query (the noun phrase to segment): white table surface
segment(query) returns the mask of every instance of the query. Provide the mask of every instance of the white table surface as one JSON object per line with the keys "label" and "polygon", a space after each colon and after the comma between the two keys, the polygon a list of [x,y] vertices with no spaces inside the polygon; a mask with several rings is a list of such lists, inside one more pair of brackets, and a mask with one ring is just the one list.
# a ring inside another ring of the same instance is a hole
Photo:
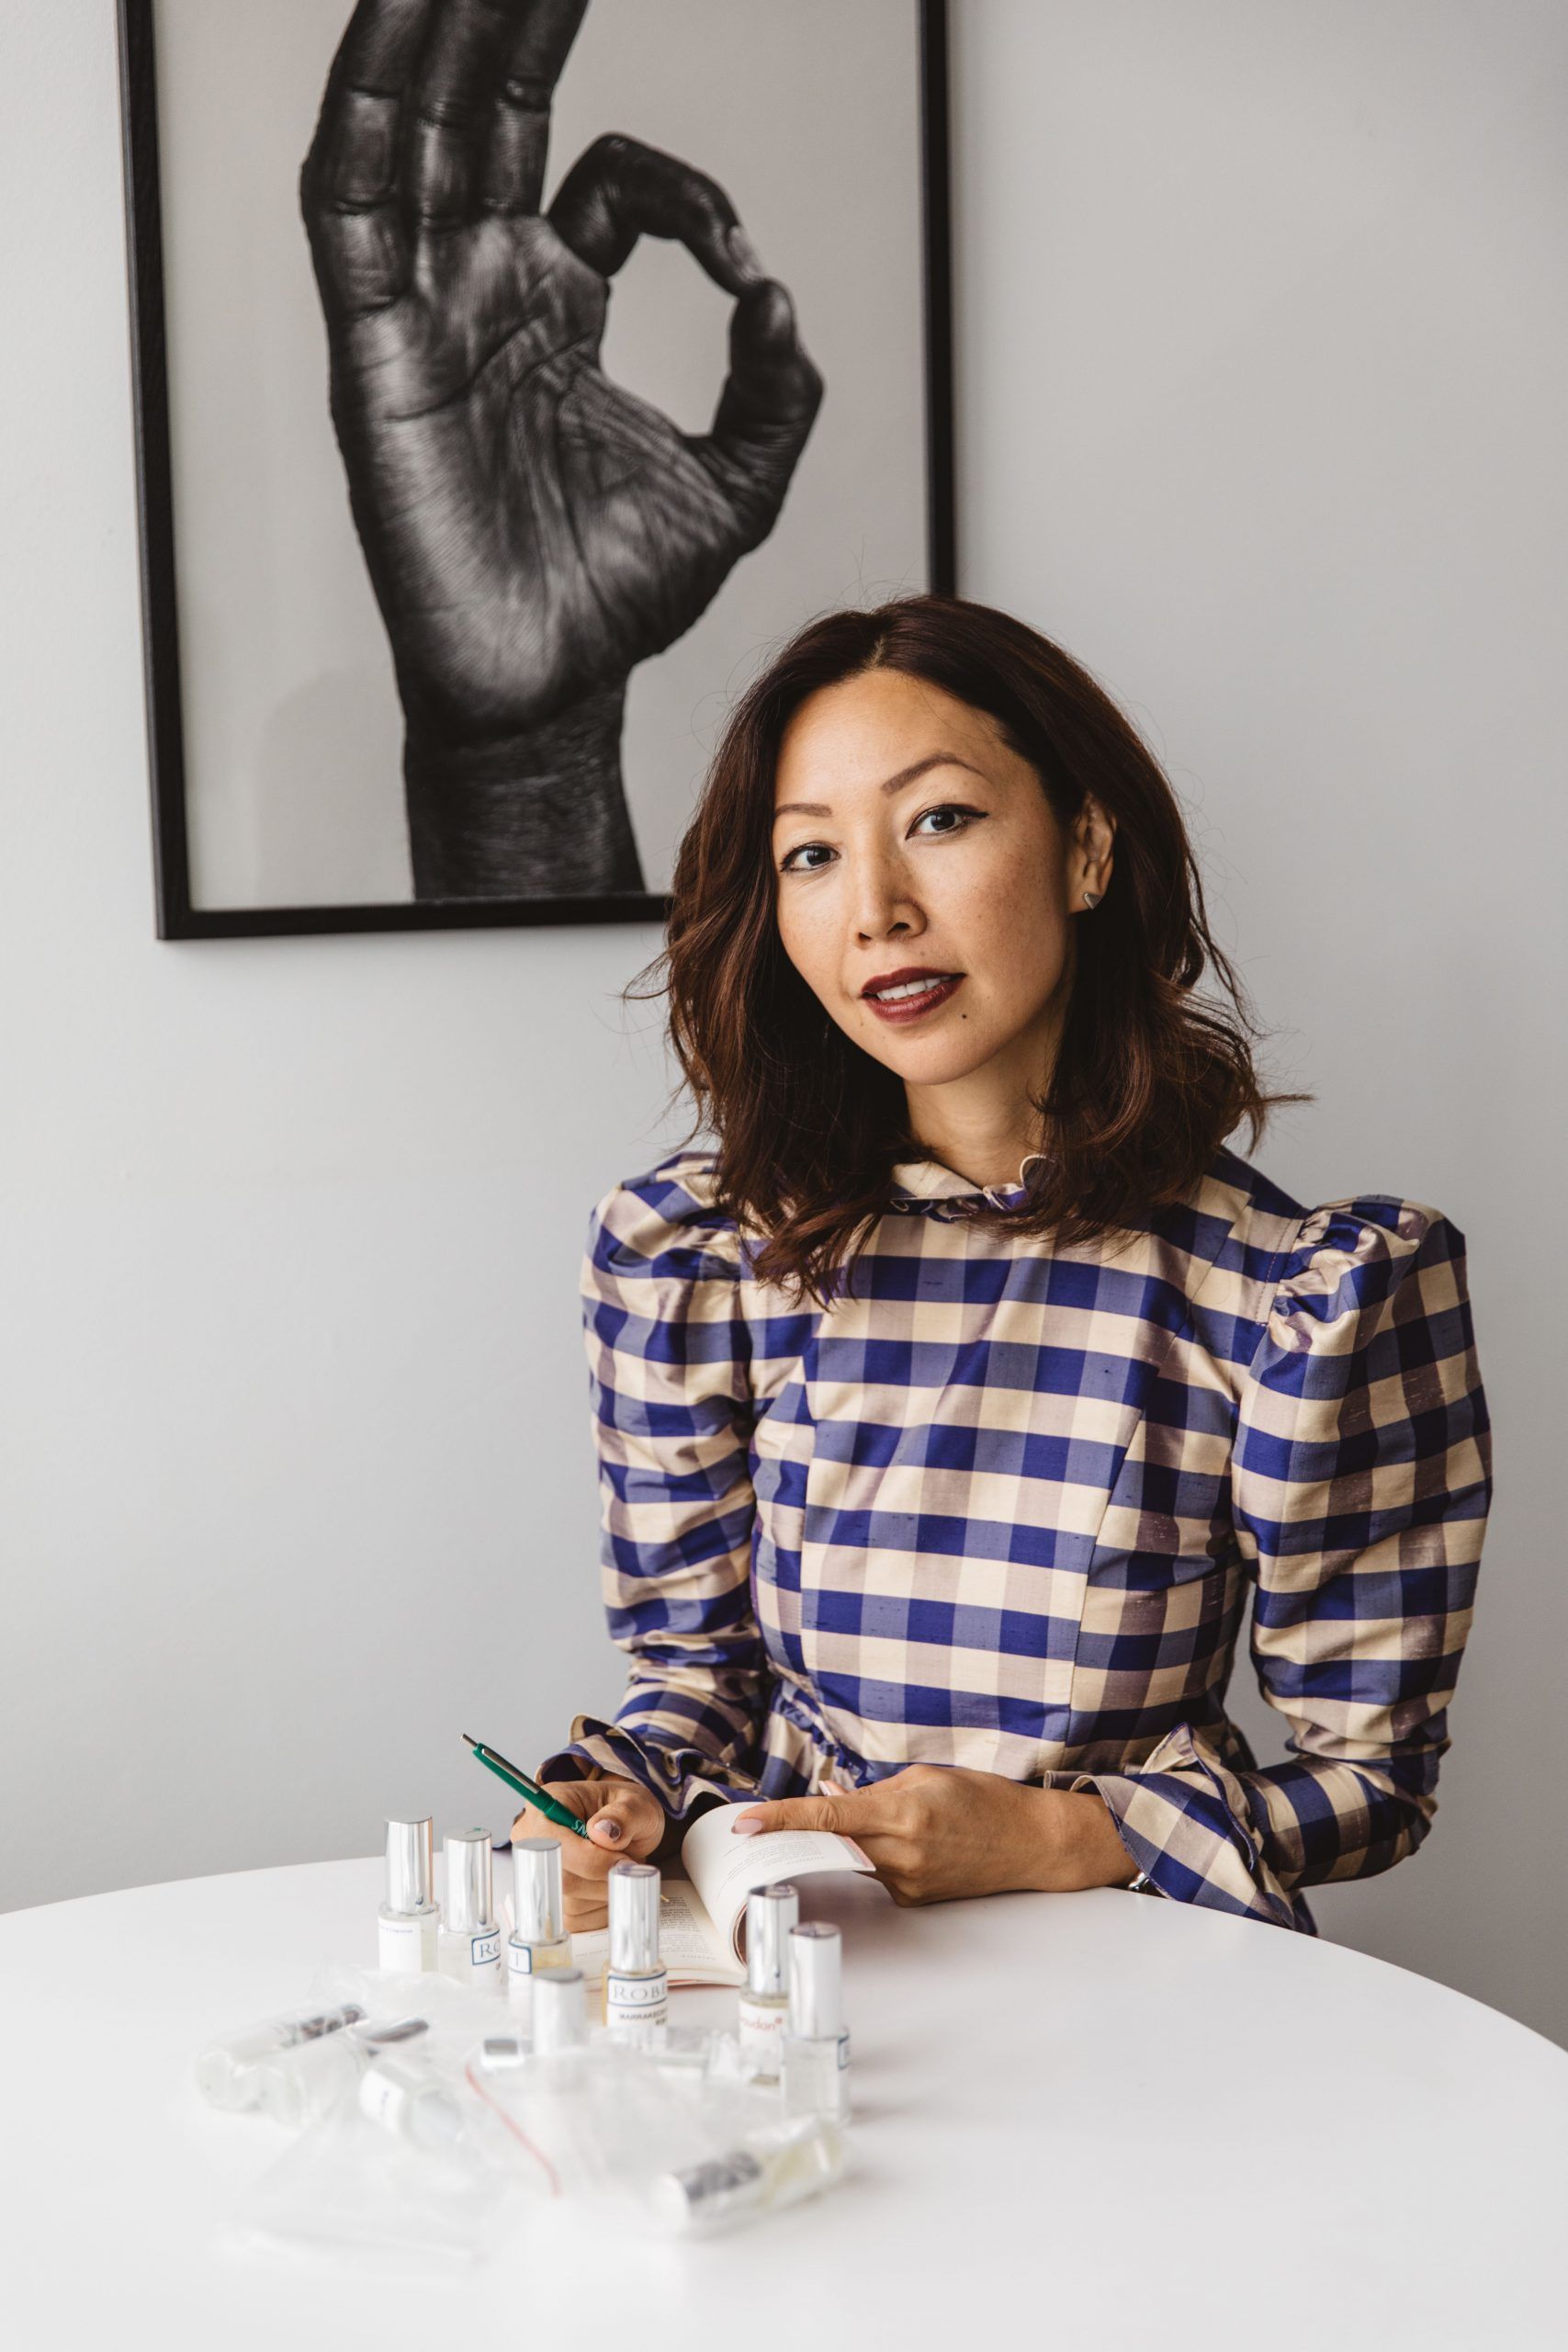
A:
{"label": "white table surface", "polygon": [[[1568,2213],[1568,2054],[1496,2013],[1419,1977],[1314,1939],[1120,1892],[1004,1898],[900,1912],[872,1884],[832,1881],[807,1906],[843,1924],[854,2066],[853,2175],[833,2195],[725,2238],[675,2246],[602,2239],[530,2260],[525,2237],[472,2272],[431,2278],[239,2250],[225,2240],[236,2199],[288,2143],[280,2126],[209,2109],[193,2083],[192,2059],[207,2039],[301,1999],[323,1961],[373,1962],[381,1864],[370,1859],[238,1873],[126,1891],[0,1917],[6,2078],[0,2102],[0,2332],[9,2352],[221,2346],[223,2352],[391,2352],[445,2343],[500,2352],[560,2352],[574,2343],[640,2352],[1001,2345],[1023,2352],[1261,2346],[1532,2352],[1568,2346],[1568,2298],[1558,2278]],[[675,2020],[718,2019],[734,1997],[708,1990],[673,1996]]]}

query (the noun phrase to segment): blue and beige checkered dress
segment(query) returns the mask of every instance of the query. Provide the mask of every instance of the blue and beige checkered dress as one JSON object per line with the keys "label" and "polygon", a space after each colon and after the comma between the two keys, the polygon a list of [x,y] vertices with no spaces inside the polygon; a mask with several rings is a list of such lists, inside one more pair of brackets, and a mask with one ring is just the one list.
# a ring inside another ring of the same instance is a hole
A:
{"label": "blue and beige checkered dress", "polygon": [[[641,1779],[678,1817],[702,1790],[775,1797],[874,1781],[913,1762],[955,1764],[1103,1796],[1134,1860],[1164,1895],[1310,1929],[1303,1888],[1382,1871],[1415,1849],[1427,1828],[1490,1498],[1489,1429],[1472,1343],[1461,1236],[1436,1212],[1380,1195],[1305,1210],[1227,1151],[1186,1199],[1111,1244],[1066,1247],[973,1221],[976,1205],[1018,1206],[1021,1189],[976,1190],[931,1160],[904,1165],[849,1293],[823,1310],[758,1283],[733,1218],[715,1207],[711,1157],[691,1151],[615,1190],[593,1215],[583,1279],[611,1633],[632,1659],[628,1688],[614,1723],[581,1716],[548,1775],[595,1767]],[[1258,1770],[1224,1701],[1248,1597],[1252,1657],[1263,1692],[1289,1725],[1288,1760]]]}

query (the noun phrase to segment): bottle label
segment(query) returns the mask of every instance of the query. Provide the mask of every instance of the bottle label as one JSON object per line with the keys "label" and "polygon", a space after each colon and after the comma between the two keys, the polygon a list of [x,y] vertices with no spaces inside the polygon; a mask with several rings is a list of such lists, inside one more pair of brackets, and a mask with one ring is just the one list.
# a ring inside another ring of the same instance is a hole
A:
{"label": "bottle label", "polygon": [[472,1937],[470,1947],[470,1964],[475,1970],[499,1963],[501,1956],[501,1936],[498,1928],[486,1934]]}
{"label": "bottle label", "polygon": [[404,2086],[373,2065],[363,2078],[360,2086],[359,2099],[362,2111],[373,2120],[385,2126],[396,2128],[408,2103],[408,2095]]}
{"label": "bottle label", "polygon": [[434,1972],[436,1966],[436,1934],[438,1916],[434,1910],[427,1914],[397,1915],[378,1919],[378,1960],[381,1970],[393,1973]]}
{"label": "bottle label", "polygon": [[555,1943],[528,1944],[513,1936],[509,1940],[507,1950],[509,1972],[513,1978],[570,1968],[573,1964],[570,1939],[564,1939]]}
{"label": "bottle label", "polygon": [[739,2040],[741,2050],[752,2058],[766,2062],[776,2072],[787,2015],[787,2005],[757,2003],[742,1992],[739,2005]]}
{"label": "bottle label", "polygon": [[611,2023],[633,2019],[646,2023],[663,2023],[668,2016],[668,1973],[661,1970],[649,1975],[628,1976],[607,1971],[604,1979],[607,2020]]}

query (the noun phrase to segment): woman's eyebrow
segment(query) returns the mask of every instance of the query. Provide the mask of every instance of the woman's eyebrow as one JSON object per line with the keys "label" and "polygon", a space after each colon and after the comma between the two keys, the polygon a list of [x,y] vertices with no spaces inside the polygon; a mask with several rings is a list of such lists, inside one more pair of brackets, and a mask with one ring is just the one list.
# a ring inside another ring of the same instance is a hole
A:
{"label": "woman's eyebrow", "polygon": [[[960,767],[983,778],[983,773],[958,755],[942,752],[928,755],[884,780],[879,789],[886,795],[891,795],[935,767],[948,765]],[[774,809],[774,821],[787,814],[798,814],[817,818],[826,818],[832,814],[830,807],[825,804],[795,801],[781,805]]]}

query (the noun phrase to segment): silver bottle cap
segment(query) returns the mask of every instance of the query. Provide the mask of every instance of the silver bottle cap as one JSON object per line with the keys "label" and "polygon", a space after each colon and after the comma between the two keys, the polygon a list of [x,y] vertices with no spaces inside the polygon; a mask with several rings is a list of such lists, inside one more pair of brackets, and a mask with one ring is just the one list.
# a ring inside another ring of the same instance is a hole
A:
{"label": "silver bottle cap", "polygon": [[608,1875],[609,1942],[608,1965],[613,1972],[630,1974],[650,1973],[658,1968],[660,1873],[653,1865],[626,1860],[614,1865]]}
{"label": "silver bottle cap", "polygon": [[797,1891],[792,1883],[780,1883],[752,1892],[748,1900],[746,1931],[748,1988],[753,1995],[782,1995],[787,1990],[788,1935],[798,1922],[799,1902]]}
{"label": "silver bottle cap", "polygon": [[564,1934],[561,1848],[554,1838],[528,1838],[513,1843],[514,1932],[525,1943],[557,1942]]}
{"label": "silver bottle cap", "polygon": [[444,1841],[446,1898],[443,1922],[451,1930],[476,1933],[493,1928],[492,1894],[492,1841],[489,1830],[477,1829],[447,1835]]}
{"label": "silver bottle cap", "polygon": [[388,1820],[386,1824],[386,1906],[397,1913],[409,1914],[431,1907],[434,1900],[433,1819],[428,1815],[415,1820]]}
{"label": "silver bottle cap", "polygon": [[841,1977],[841,1939],[839,1928],[825,1923],[810,1922],[795,1926],[789,1933],[789,2031],[795,2038],[810,2040],[837,2039],[843,2030]]}
{"label": "silver bottle cap", "polygon": [[547,1970],[531,1977],[531,2032],[533,2055],[547,2056],[586,2047],[588,2036],[584,1980],[581,1970]]}
{"label": "silver bottle cap", "polygon": [[677,2233],[700,2232],[757,2209],[763,2201],[768,2187],[765,2168],[755,2154],[742,2146],[687,2167],[657,2176],[651,2188],[655,2209],[669,2228]]}

